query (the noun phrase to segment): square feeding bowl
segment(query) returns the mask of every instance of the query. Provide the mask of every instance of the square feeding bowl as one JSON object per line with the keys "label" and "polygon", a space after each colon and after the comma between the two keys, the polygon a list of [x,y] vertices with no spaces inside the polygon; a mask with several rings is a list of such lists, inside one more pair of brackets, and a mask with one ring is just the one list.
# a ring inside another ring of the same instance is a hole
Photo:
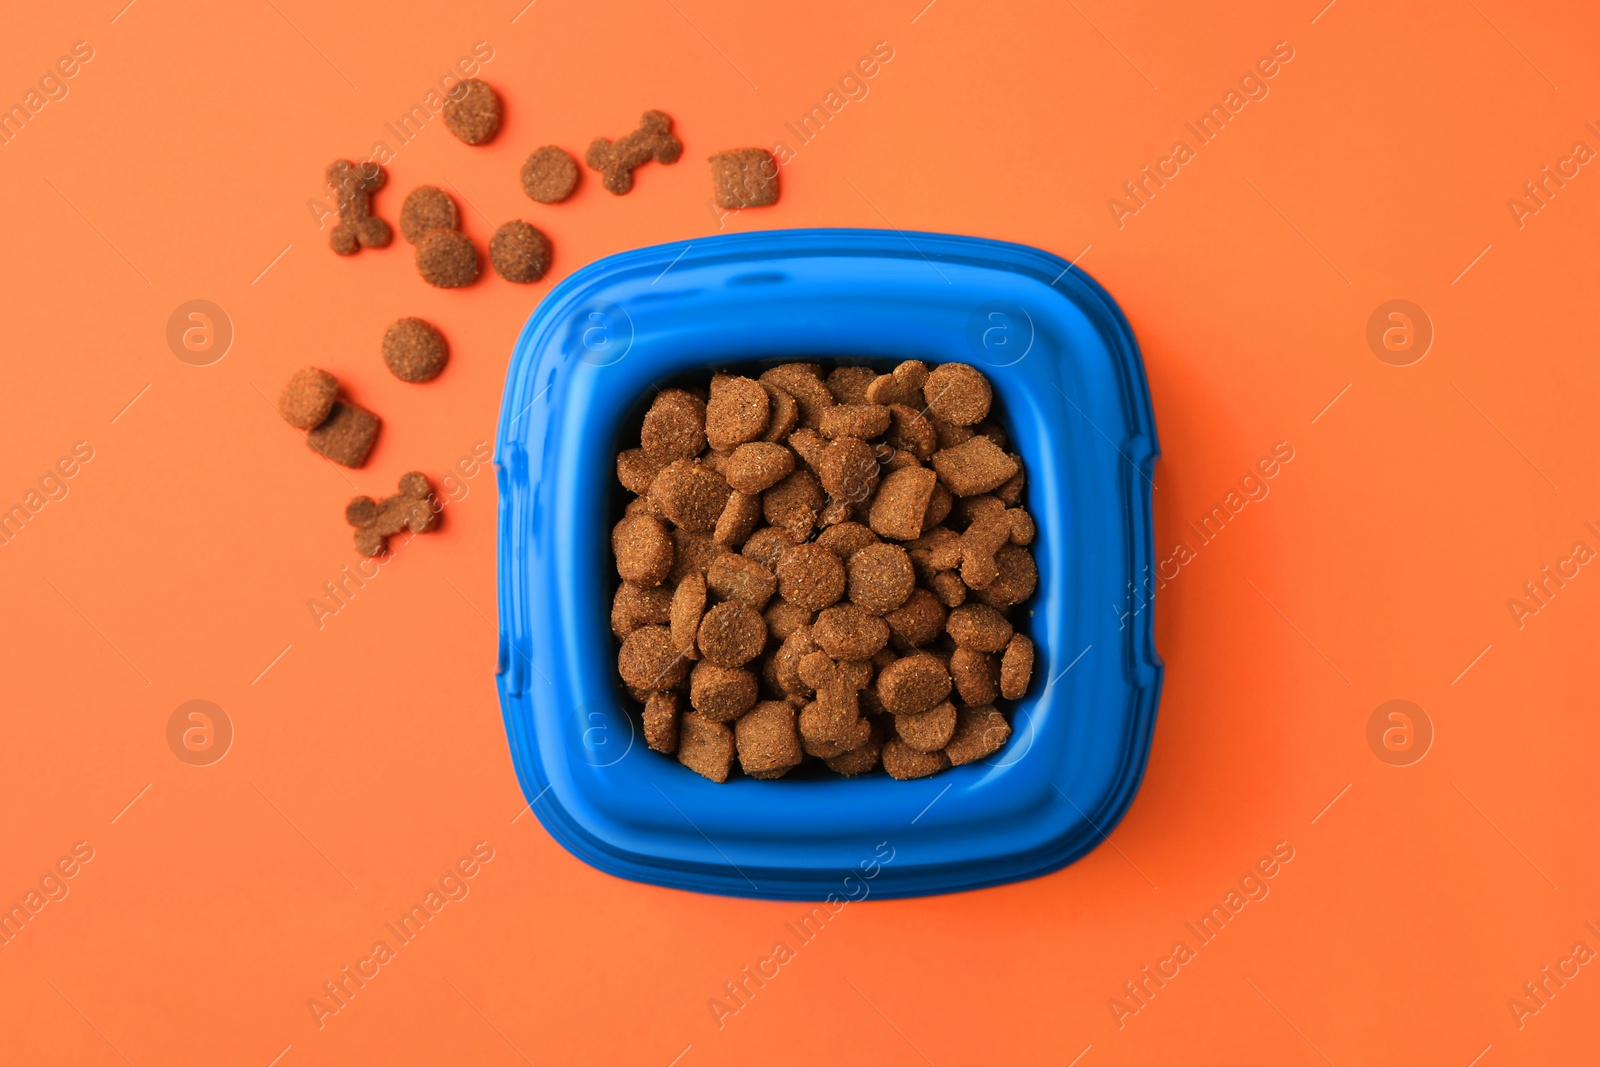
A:
{"label": "square feeding bowl", "polygon": [[[553,837],[582,860],[622,878],[698,891],[765,898],[808,899],[915,896],[1001,884],[1057,870],[1097,846],[1128,808],[1145,768],[1162,676],[1144,589],[1153,564],[1150,475],[1159,451],[1143,367],[1129,325],[1110,296],[1082,271],[1039,249],[978,238],[888,231],[816,229],[718,236],[615,254],[579,270],[552,290],[525,324],[510,362],[496,447],[499,485],[499,688],[514,766],[531,807]],[[1037,648],[1033,683],[1011,710],[1011,741],[988,759],[913,781],[798,773],[773,781],[736,776],[720,786],[646,747],[638,707],[621,686],[608,614],[616,579],[608,535],[622,508],[614,462],[657,390],[727,366],[750,371],[789,361],[848,361],[888,369],[904,359],[971,363],[990,378],[1002,423],[1028,474],[1024,503],[1037,522],[1038,591],[1015,615]]]}

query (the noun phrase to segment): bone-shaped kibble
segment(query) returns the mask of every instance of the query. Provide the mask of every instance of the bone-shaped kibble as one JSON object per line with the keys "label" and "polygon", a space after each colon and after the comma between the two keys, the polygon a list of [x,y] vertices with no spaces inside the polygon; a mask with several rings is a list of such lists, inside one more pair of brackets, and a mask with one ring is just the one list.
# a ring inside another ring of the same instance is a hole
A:
{"label": "bone-shaped kibble", "polygon": [[870,725],[859,713],[859,694],[871,681],[871,665],[869,661],[834,661],[825,652],[817,651],[801,659],[799,670],[802,680],[816,690],[816,700],[806,705],[800,714],[798,724],[806,752],[821,758],[837,756],[866,742],[870,736]]}
{"label": "bone-shaped kibble", "polygon": [[379,248],[387,246],[392,239],[392,232],[386,221],[371,215],[371,195],[386,183],[386,174],[379,164],[369,161],[356,165],[346,160],[336,160],[327,169],[326,180],[336,193],[340,221],[330,233],[330,245],[337,255],[352,255],[362,247]]}
{"label": "bone-shaped kibble", "polygon": [[356,528],[355,544],[358,551],[368,556],[379,556],[387,549],[386,538],[408,527],[414,535],[425,532],[437,525],[438,515],[432,501],[433,490],[426,476],[418,471],[401,476],[398,494],[376,501],[364,495],[351,500],[346,509],[346,520]]}
{"label": "bone-shaped kibble", "polygon": [[651,160],[666,164],[676,163],[682,153],[682,143],[671,133],[671,119],[665,113],[651,110],[643,114],[639,128],[615,141],[597,137],[586,152],[586,165],[603,173],[603,186],[613,194],[621,195],[630,191],[633,185],[633,170]]}

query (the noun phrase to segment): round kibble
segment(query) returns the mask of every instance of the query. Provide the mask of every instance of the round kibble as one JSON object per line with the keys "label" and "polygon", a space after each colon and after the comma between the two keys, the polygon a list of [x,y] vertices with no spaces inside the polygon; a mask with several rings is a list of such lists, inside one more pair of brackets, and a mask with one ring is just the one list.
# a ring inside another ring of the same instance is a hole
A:
{"label": "round kibble", "polygon": [[809,697],[814,690],[800,675],[800,663],[809,655],[819,650],[813,641],[810,626],[801,626],[785,639],[773,657],[774,675],[781,689],[790,696]]}
{"label": "round kibble", "polygon": [[425,233],[416,246],[416,265],[421,276],[428,284],[441,288],[457,288],[469,285],[477,279],[481,269],[477,251],[468,236],[453,230],[440,229]]}
{"label": "round kibble", "polygon": [[1031,679],[1036,649],[1030,639],[1023,635],[1018,634],[1013,636],[1007,645],[1001,660],[999,675],[1000,692],[1006,699],[1018,699],[1025,693]]}
{"label": "round kibble", "polygon": [[909,780],[928,776],[945,769],[951,764],[943,752],[924,753],[915,749],[897,737],[888,740],[883,747],[881,758],[884,769],[890,776],[899,780]]}
{"label": "round kibble", "polygon": [[551,242],[543,232],[521,220],[511,220],[502,225],[491,238],[489,252],[490,263],[502,278],[513,283],[526,284],[541,281],[550,268],[552,252]]}
{"label": "round kibble", "polygon": [[777,580],[771,571],[753,560],[733,552],[726,552],[713,560],[706,573],[706,582],[712,593],[722,600],[745,602],[760,610],[771,600],[777,589]]}
{"label": "round kibble", "polygon": [[880,543],[863,547],[850,556],[847,563],[848,593],[852,602],[874,615],[882,615],[903,605],[915,587],[915,575],[911,560],[905,549],[899,545]]}
{"label": "round kibble", "polygon": [[820,418],[819,431],[824,437],[833,438],[848,436],[866,439],[877,437],[889,428],[891,417],[889,407],[866,403],[852,404],[841,403],[824,411]]}
{"label": "round kibble", "polygon": [[641,444],[646,454],[664,463],[672,460],[694,458],[706,447],[706,405],[697,397],[681,389],[667,389],[658,394],[645,416],[641,430]]}
{"label": "round kibble", "polygon": [[832,550],[842,559],[848,561],[853,554],[862,549],[881,542],[879,538],[868,526],[852,521],[845,521],[829,527],[816,537],[816,543]]}
{"label": "round kibble", "polygon": [[285,386],[280,398],[279,409],[286,421],[302,430],[311,430],[323,423],[331,413],[337,398],[338,382],[334,375],[315,367],[306,367],[296,372]]}
{"label": "round kibble", "polygon": [[768,522],[785,530],[798,542],[807,538],[815,527],[824,503],[822,488],[816,476],[809,471],[796,470],[762,495],[763,513]]}
{"label": "round kibble", "polygon": [[456,137],[468,145],[481,145],[491,140],[500,127],[502,108],[499,96],[488,84],[478,79],[465,79],[452,88],[443,109],[444,123]]}
{"label": "round kibble", "polygon": [[756,440],[767,430],[770,413],[770,397],[760,383],[748,378],[719,375],[713,379],[706,414],[707,435],[712,447],[722,451],[729,451],[744,443]]}
{"label": "round kibble", "polygon": [[770,412],[767,430],[762,436],[762,440],[769,442],[777,442],[787,439],[796,428],[799,420],[799,407],[792,395],[773,383],[762,381],[761,383],[769,398]]}
{"label": "round kibble", "polygon": [[889,638],[889,627],[883,619],[867,613],[855,605],[846,603],[826,608],[819,613],[812,629],[813,640],[829,656],[836,660],[866,660],[886,646]]}
{"label": "round kibble", "polygon": [[761,652],[766,643],[767,633],[765,621],[755,608],[745,602],[732,601],[719,604],[707,611],[700,624],[697,637],[698,648],[708,662],[727,667],[740,667]]}
{"label": "round kibble", "polygon": [[643,715],[644,731],[647,744],[653,750],[667,754],[675,752],[678,744],[679,722],[679,699],[676,693],[654,692],[647,695]]}
{"label": "round kibble", "polygon": [[826,384],[837,402],[842,405],[867,403],[866,392],[878,375],[873,368],[861,366],[841,366],[831,370],[826,379]]}
{"label": "round kibble", "polygon": [[663,469],[651,485],[651,495],[668,518],[679,527],[693,532],[708,533],[714,529],[723,510],[730,491],[725,481],[713,471],[690,460],[680,459]]}
{"label": "round kibble", "polygon": [[457,230],[459,223],[459,214],[454,202],[447,193],[437,187],[424,185],[415,189],[403,201],[400,214],[400,226],[402,234],[409,243],[416,245],[429,233],[438,230]]}
{"label": "round kibble", "polygon": [[931,643],[943,633],[948,614],[936,595],[925,589],[918,588],[913,590],[902,606],[887,613],[884,617],[894,636],[907,647],[918,647]]}
{"label": "round kibble", "polygon": [[831,770],[843,776],[855,776],[872,771],[879,765],[883,742],[883,732],[876,722],[869,721],[869,736],[867,742],[838,756],[825,759],[824,763]]}
{"label": "round kibble", "polygon": [[707,660],[695,665],[690,675],[690,703],[695,710],[714,722],[727,722],[735,720],[753,707],[758,697],[758,682],[755,674],[747,670],[718,665]]}
{"label": "round kibble", "polygon": [[822,486],[833,498],[852,504],[864,502],[871,498],[879,484],[879,463],[876,451],[862,439],[855,437],[841,437],[834,440],[824,448],[816,464]]}
{"label": "round kibble", "polygon": [[[794,470],[795,456],[791,450],[779,444],[761,441],[751,441],[737,446],[727,460],[726,478],[734,489],[751,494],[760,493],[775,485]],[[715,397],[708,407],[708,421],[710,418],[710,408],[716,407]]]}
{"label": "round kibble", "polygon": [[957,721],[957,712],[954,705],[946,701],[925,712],[894,717],[894,725],[897,736],[912,748],[929,754],[944,749],[953,737]]}
{"label": "round kibble", "polygon": [[769,605],[763,614],[770,638],[780,642],[787,640],[796,630],[812,625],[818,613],[800,607],[780,597]]}
{"label": "round kibble", "polygon": [[382,344],[382,351],[385,362],[395,376],[406,382],[426,382],[436,377],[442,372],[448,357],[448,345],[439,330],[422,319],[409,317],[398,320],[386,330]]}
{"label": "round kibble", "polygon": [[530,154],[522,167],[521,180],[526,194],[536,202],[547,204],[558,203],[572,194],[579,180],[579,169],[573,155],[556,146],[545,146]]}
{"label": "round kibble", "polygon": [[745,542],[758,525],[761,515],[760,496],[733,491],[729,494],[728,499],[713,531],[713,539],[718,545],[730,548],[737,548]]}
{"label": "round kibble", "polygon": [[971,426],[980,422],[987,416],[992,402],[992,389],[986,378],[970,365],[948,362],[935,367],[929,374],[923,388],[923,396],[934,415],[956,426]]}
{"label": "round kibble", "polygon": [[663,464],[649,456],[643,449],[627,449],[618,454],[616,463],[618,478],[622,485],[630,491],[641,496],[647,494],[654,479],[662,468]]}
{"label": "round kibble", "polygon": [[626,684],[637,689],[649,691],[672,689],[681,684],[689,672],[690,661],[680,654],[673,642],[668,627],[663,625],[651,625],[636,629],[624,639],[618,659],[619,672]]}
{"label": "round kibble", "polygon": [[965,705],[974,706],[991,704],[1000,694],[994,662],[990,655],[973,650],[959,648],[951,654],[949,667],[956,691]]}
{"label": "round kibble", "polygon": [[741,549],[741,554],[752,559],[775,572],[783,553],[797,544],[796,540],[786,531],[780,528],[768,526],[757,530],[746,540]]}
{"label": "round kibble", "polygon": [[944,664],[932,655],[920,654],[902,658],[886,667],[880,672],[877,682],[877,694],[886,710],[896,715],[920,713],[931,709],[947,698],[951,690],[951,678]]}
{"label": "round kibble", "polygon": [[677,582],[692,573],[704,575],[711,561],[722,551],[709,534],[690,531],[679,527],[672,530],[675,558],[673,570],[668,581]]}
{"label": "round kibble", "polygon": [[693,659],[699,654],[695,648],[698,631],[708,602],[707,585],[704,577],[696,572],[684,576],[673,591],[669,612],[670,630],[675,646]]}
{"label": "round kibble", "polygon": [[670,618],[672,590],[662,587],[646,587],[624,582],[619,585],[614,597],[610,619],[613,633],[620,639],[644,625],[666,623]]}
{"label": "round kibble", "polygon": [[776,568],[780,594],[788,601],[808,610],[819,610],[837,602],[844,593],[846,586],[846,568],[837,555],[828,549],[813,543],[795,545],[783,553]]}
{"label": "round kibble", "polygon": [[1020,603],[1032,595],[1038,583],[1038,571],[1032,556],[1027,549],[1008,544],[997,551],[995,558],[999,575],[976,595],[986,604],[1003,609]]}
{"label": "round kibble", "polygon": [[991,653],[1003,651],[1014,633],[1012,626],[1002,613],[990,605],[979,603],[969,603],[952,610],[945,628],[959,648]]}
{"label": "round kibble", "polygon": [[1011,728],[1001,713],[991,706],[973,707],[958,710],[955,734],[944,750],[952,766],[960,766],[988,756],[1002,748],[1011,734]]}
{"label": "round kibble", "polygon": [[643,515],[625,518],[614,527],[612,541],[618,572],[625,581],[644,586],[659,586],[671,571],[673,562],[673,543],[665,527],[656,519]]}

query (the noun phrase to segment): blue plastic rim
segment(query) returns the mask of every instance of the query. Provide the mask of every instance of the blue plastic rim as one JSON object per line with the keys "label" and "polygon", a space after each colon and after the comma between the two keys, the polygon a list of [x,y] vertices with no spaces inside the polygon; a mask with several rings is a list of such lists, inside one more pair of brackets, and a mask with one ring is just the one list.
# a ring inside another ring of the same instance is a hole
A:
{"label": "blue plastic rim", "polygon": [[[1127,811],[1146,765],[1162,676],[1148,605],[1136,594],[1153,568],[1150,477],[1158,449],[1147,385],[1133,334],[1116,304],[1092,279],[1060,258],[1030,247],[964,236],[818,228],[720,236],[620,253],[582,268],[552,290],[527,321],[511,358],[498,435],[500,644],[498,683],[513,761],[526,797],[547,830],[582,861],[623,878],[704,892],[777,899],[916,896],[1001,884],[1057,870],[1095,847]],[[608,609],[615,582],[608,534],[620,511],[613,463],[626,429],[662,385],[716,368],[804,360],[845,360],[889,367],[906,358],[973,364],[989,375],[1006,428],[1029,473],[1025,502],[1037,520],[1040,584],[1022,624],[1038,649],[1032,687],[1012,711],[1014,737],[992,758],[916,781],[808,776],[712,783],[644,745],[637,709],[617,678]]]}

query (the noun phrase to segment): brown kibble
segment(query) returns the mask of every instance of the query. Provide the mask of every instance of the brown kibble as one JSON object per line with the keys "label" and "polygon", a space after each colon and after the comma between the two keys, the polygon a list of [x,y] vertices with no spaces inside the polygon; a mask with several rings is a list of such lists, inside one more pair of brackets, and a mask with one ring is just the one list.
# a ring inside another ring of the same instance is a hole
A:
{"label": "brown kibble", "polygon": [[626,194],[633,186],[635,169],[652,160],[665,164],[675,163],[681,155],[682,143],[671,133],[672,121],[664,112],[651,110],[642,115],[639,128],[614,141],[597,137],[588,148],[585,161],[590,168],[602,172],[604,188],[616,195]]}
{"label": "brown kibble", "polygon": [[974,650],[958,648],[951,655],[949,667],[956,691],[965,705],[972,706],[991,704],[999,695],[998,672],[993,658],[988,654]]}
{"label": "brown kibble", "polygon": [[1013,453],[1011,457],[1018,467],[1017,473],[1009,480],[994,491],[996,496],[1009,507],[1014,507],[1020,502],[1026,479],[1021,457]]}
{"label": "brown kibble", "polygon": [[946,701],[925,712],[894,717],[894,727],[898,738],[917,751],[929,753],[944,749],[952,738],[956,727],[957,713],[954,705]]}
{"label": "brown kibble", "polygon": [[926,583],[933,575],[960,566],[960,535],[948,528],[938,527],[905,545],[919,577]]}
{"label": "brown kibble", "polygon": [[486,83],[478,79],[466,79],[451,88],[443,108],[443,118],[448,129],[460,140],[469,145],[481,145],[491,140],[500,127],[502,107],[498,94]]}
{"label": "brown kibble", "polygon": [[648,745],[652,750],[666,754],[674,753],[678,747],[679,727],[679,698],[676,693],[652,692],[647,696],[643,713],[644,734]]}
{"label": "brown kibble", "polygon": [[395,376],[406,382],[425,382],[437,377],[442,372],[448,357],[448,346],[443,336],[436,327],[419,318],[409,317],[395,321],[386,331],[382,343],[382,353],[386,364]]}
{"label": "brown kibble", "polygon": [[763,388],[768,393],[770,410],[768,427],[761,439],[768,442],[780,442],[787,439],[798,425],[799,415],[799,407],[791,394],[771,382],[761,381]]}
{"label": "brown kibble", "polygon": [[706,533],[715,529],[731,491],[722,477],[704,466],[687,459],[680,459],[669,465],[658,474],[651,487],[651,495],[668,518],[678,526],[691,531]]}
{"label": "brown kibble", "polygon": [[578,182],[579,174],[577,162],[571,154],[558,146],[544,146],[529,155],[522,168],[521,179],[525,193],[536,202],[550,204],[561,202],[571,195]]}
{"label": "brown kibble", "polygon": [[454,288],[468,286],[478,278],[481,269],[477,251],[467,236],[455,230],[437,229],[425,234],[416,245],[416,263],[419,273],[428,284],[441,288]]}
{"label": "brown kibble", "polygon": [[802,628],[811,626],[815,620],[817,613],[801,607],[779,597],[769,605],[762,615],[768,626],[769,639],[784,642],[794,633]]}
{"label": "brown kibble", "polygon": [[879,483],[879,466],[875,450],[863,440],[855,437],[840,437],[828,444],[816,462],[817,474],[824,489],[835,499],[849,504],[862,503],[871,498]]}
{"label": "brown kibble", "polygon": [[688,673],[690,661],[680,654],[673,641],[668,626],[652,625],[636,629],[624,639],[618,659],[619,672],[627,685],[643,690],[665,690],[675,688],[683,682]]}
{"label": "brown kibble", "polygon": [[892,446],[911,454],[920,462],[927,462],[938,448],[938,438],[932,423],[919,409],[903,404],[889,406],[890,424],[886,440]]}
{"label": "brown kibble", "polygon": [[879,537],[868,527],[860,523],[852,521],[845,521],[831,526],[817,537],[815,543],[832,550],[843,560],[847,561],[854,553],[867,546],[881,543]]}
{"label": "brown kibble", "polygon": [[661,584],[672,570],[673,558],[673,543],[665,527],[656,519],[646,516],[626,517],[613,528],[612,544],[618,572],[624,580],[642,586],[656,586]]}
{"label": "brown kibble", "polygon": [[827,439],[814,429],[796,429],[787,440],[787,445],[806,465],[814,470],[828,444]]}
{"label": "brown kibble", "polygon": [[762,495],[762,509],[768,522],[787,531],[796,542],[805,540],[816,526],[824,501],[822,488],[816,476],[809,471],[796,470]]}
{"label": "brown kibble", "polygon": [[883,767],[890,776],[900,781],[930,776],[951,765],[943,752],[924,753],[913,748],[897,737],[889,740],[884,744],[881,755]]}
{"label": "brown kibble", "polygon": [[413,245],[418,245],[426,235],[437,230],[457,230],[459,223],[459,214],[456,205],[447,193],[437,187],[424,185],[413,190],[402,203],[400,215],[400,226],[403,237]]}
{"label": "brown kibble", "polygon": [[813,543],[797,544],[784,552],[776,568],[780,594],[787,600],[807,610],[819,610],[837,602],[844,593],[846,586],[846,569],[844,563],[829,549]]}
{"label": "brown kibble", "polygon": [[355,497],[346,505],[346,521],[356,528],[355,545],[358,551],[368,556],[379,556],[387,550],[387,538],[407,528],[413,535],[426,532],[438,525],[439,513],[434,504],[432,487],[425,475],[419,472],[411,472],[400,477],[397,493],[378,501],[366,496]]}
{"label": "brown kibble", "polygon": [[760,377],[762,381],[772,384],[788,393],[799,406],[799,427],[817,430],[823,412],[835,404],[834,397],[820,377],[820,366],[814,364],[786,364],[766,370]]}
{"label": "brown kibble", "polygon": [[784,553],[798,543],[790,534],[781,528],[768,526],[755,531],[743,544],[741,554],[752,559],[775,572],[779,561]]}
{"label": "brown kibble", "polygon": [[928,409],[936,416],[954,425],[968,427],[981,422],[988,414],[992,400],[992,389],[986,378],[969,364],[947,363],[934,367],[922,388]]}
{"label": "brown kibble", "polygon": [[929,502],[927,511],[924,516],[923,531],[927,532],[944,522],[951,512],[953,505],[953,498],[949,491],[941,484],[935,482]]}
{"label": "brown kibble", "polygon": [[717,205],[725,209],[736,210],[753,207],[769,206],[777,202],[779,194],[779,167],[771,153],[762,148],[747,148],[725,151],[709,157],[711,168],[714,195]]}
{"label": "brown kibble", "polygon": [[675,583],[692,573],[704,575],[710,563],[723,549],[715,543],[710,535],[702,532],[693,532],[675,527],[671,532],[674,545],[674,566],[668,580]]}
{"label": "brown kibble", "polygon": [[697,712],[689,711],[682,714],[679,726],[678,759],[684,766],[717,783],[725,782],[730,771],[735,745],[733,731],[725,724],[711,721]]}
{"label": "brown kibble", "polygon": [[885,478],[869,510],[868,524],[877,534],[896,540],[907,541],[915,539],[922,534],[923,523],[938,477],[933,470],[919,467],[907,467],[894,472]]}
{"label": "brown kibble", "polygon": [[937,451],[930,461],[940,480],[957,498],[990,492],[1003,484],[1017,473],[1017,464],[986,437],[975,436],[963,444]]}
{"label": "brown kibble", "polygon": [[883,729],[876,723],[869,719],[869,732],[868,739],[865,743],[838,756],[828,758],[823,761],[829,769],[844,776],[856,776],[874,770],[879,764],[883,743]]}
{"label": "brown kibble", "polygon": [[947,421],[930,414],[929,418],[934,426],[940,449],[953,448],[968,441],[977,434],[970,427],[958,426]]}
{"label": "brown kibble", "polygon": [[706,573],[706,583],[711,591],[724,601],[742,601],[761,611],[771,599],[777,590],[777,580],[771,571],[753,560],[733,552],[725,552],[713,560]]}
{"label": "brown kibble", "polygon": [[946,607],[953,609],[963,604],[967,597],[968,589],[955,572],[940,572],[926,579],[927,585]]}
{"label": "brown kibble", "polygon": [[[775,485],[795,469],[795,454],[781,444],[761,441],[751,441],[737,446],[729,457],[726,475],[728,483],[735,489],[743,493],[758,494]],[[708,424],[710,416],[708,408]]]}
{"label": "brown kibble", "polygon": [[619,640],[644,625],[666,623],[670,621],[674,591],[664,587],[644,587],[622,582],[614,596],[610,619],[612,631]]}
{"label": "brown kibble", "polygon": [[712,663],[707,659],[695,664],[690,674],[690,702],[693,708],[712,722],[731,722],[747,712],[755,703],[758,697],[758,683],[756,675],[749,670]]}
{"label": "brown kibble", "polygon": [[897,715],[918,713],[929,710],[947,698],[951,689],[951,679],[945,665],[933,655],[920,653],[900,659],[881,670],[877,682],[877,693],[886,710]]}
{"label": "brown kibble", "polygon": [[866,612],[855,605],[846,603],[826,608],[819,613],[811,631],[813,641],[831,658],[837,660],[866,660],[883,648],[889,640],[889,626],[884,620]]}
{"label": "brown kibble", "polygon": [[758,778],[779,778],[802,761],[803,753],[797,728],[797,708],[787,701],[761,701],[739,720],[735,727],[737,749],[741,766],[745,773]]}
{"label": "brown kibble", "polygon": [[814,691],[800,673],[800,665],[805,658],[818,650],[812,639],[810,627],[800,627],[784,640],[774,657],[774,673],[780,688],[787,694],[798,697],[810,697]]}
{"label": "brown kibble", "polygon": [[618,479],[625,488],[641,496],[648,493],[654,479],[664,465],[660,461],[650,458],[643,448],[621,451],[617,457],[617,469]]}
{"label": "brown kibble", "polygon": [[822,411],[818,429],[823,436],[829,438],[852,437],[866,439],[877,437],[888,429],[891,421],[890,408],[881,405],[869,404],[847,404],[841,403]]}
{"label": "brown kibble", "polygon": [[291,425],[303,430],[312,430],[327,420],[335,404],[339,383],[334,375],[315,367],[306,367],[293,374],[280,395],[279,411]]}
{"label": "brown kibble", "polygon": [[908,649],[923,646],[935,640],[943,633],[947,615],[944,607],[935,594],[925,589],[915,588],[901,607],[887,613],[884,618],[898,644]]}
{"label": "brown kibble", "polygon": [[366,161],[358,165],[346,160],[335,160],[324,173],[327,183],[335,190],[339,220],[330,232],[330,246],[335,253],[343,256],[352,255],[361,249],[386,247],[392,241],[392,232],[387,222],[371,214],[371,195],[386,184],[387,174],[377,162]]}
{"label": "brown kibble", "polygon": [[1025,600],[1032,595],[1037,586],[1038,572],[1034,560],[1027,549],[1013,545],[1006,545],[996,553],[998,576],[987,586],[976,594],[984,603],[1002,609],[1010,607]]}
{"label": "brown kibble", "polygon": [[526,284],[540,281],[549,270],[552,256],[551,242],[542,231],[521,220],[512,220],[503,224],[492,237],[489,246],[489,257],[492,266],[502,278],[513,283]]}
{"label": "brown kibble", "polygon": [[718,604],[707,611],[701,621],[697,636],[698,648],[709,663],[727,667],[740,667],[762,651],[767,639],[766,624],[759,611],[746,602],[729,601]]}
{"label": "brown kibble", "polygon": [[1008,699],[1019,699],[1026,691],[1031,680],[1036,649],[1030,639],[1023,635],[1018,634],[1013,636],[1007,645],[1001,660],[999,678],[1001,694]]}
{"label": "brown kibble", "polygon": [[866,393],[869,386],[879,375],[871,367],[844,365],[835,368],[826,376],[826,384],[838,404],[868,404]]}
{"label": "brown kibble", "polygon": [[1001,612],[986,604],[978,603],[967,603],[951,611],[945,628],[959,647],[981,652],[1001,652],[1012,638],[1013,627]]}
{"label": "brown kibble", "polygon": [[960,766],[992,755],[1003,747],[1011,734],[1011,727],[1002,714],[991,706],[958,709],[955,732],[945,751],[951,765]]}
{"label": "brown kibble", "polygon": [[862,548],[850,556],[847,563],[848,595],[854,603],[873,615],[882,615],[901,606],[910,595],[915,585],[915,573],[909,556],[904,548],[895,544],[880,543]]}
{"label": "brown kibble", "polygon": [[375,442],[380,423],[376,415],[346,400],[335,402],[326,419],[310,431],[307,438],[308,444],[312,449],[329,459],[346,467],[357,468],[364,464]]}
{"label": "brown kibble", "polygon": [[902,405],[921,409],[924,403],[922,389],[928,377],[927,368],[921,361],[903,361],[889,374],[881,375],[869,385],[866,396],[867,402],[885,405]]}
{"label": "brown kibble", "polygon": [[699,659],[696,644],[697,635],[708,601],[706,579],[698,573],[690,573],[680,581],[673,592],[670,604],[670,629],[674,646],[688,658]]}
{"label": "brown kibble", "polygon": [[867,743],[871,737],[871,727],[868,720],[856,714],[853,718],[842,717],[838,711],[819,700],[808,703],[801,710],[797,723],[805,752],[810,755],[826,759],[834,758]]}
{"label": "brown kibble", "polygon": [[730,493],[713,531],[713,539],[717,545],[727,548],[736,548],[744,544],[756,528],[761,518],[761,500],[759,496],[735,491]]}
{"label": "brown kibble", "polygon": [[657,394],[645,416],[641,430],[641,443],[646,455],[663,463],[678,459],[692,459],[705,449],[707,441],[706,428],[706,404],[689,392],[679,389],[666,389]]}
{"label": "brown kibble", "polygon": [[770,397],[760,383],[748,378],[718,374],[713,377],[705,416],[707,437],[713,448],[727,452],[746,442],[754,441],[766,431],[770,413]]}

